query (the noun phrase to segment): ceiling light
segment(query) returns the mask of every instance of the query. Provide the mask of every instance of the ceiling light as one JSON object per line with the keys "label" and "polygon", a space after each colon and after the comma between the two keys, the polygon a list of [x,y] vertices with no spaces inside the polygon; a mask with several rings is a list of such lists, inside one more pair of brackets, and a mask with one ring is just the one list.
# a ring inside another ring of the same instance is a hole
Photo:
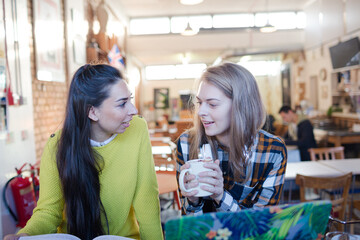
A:
{"label": "ceiling light", "polygon": [[202,0],[180,0],[180,3],[184,5],[194,5],[199,4],[204,1]]}
{"label": "ceiling light", "polygon": [[190,24],[189,23],[188,21],[187,26],[183,32],[182,31],[181,35],[186,36],[192,36],[197,34],[199,32],[191,28]]}
{"label": "ceiling light", "polygon": [[276,30],[275,26],[271,25],[269,22],[269,17],[268,2],[270,0],[266,0],[266,7],[267,17],[267,21],[266,25],[260,28],[260,32],[264,33],[268,33],[275,32],[277,29]]}
{"label": "ceiling light", "polygon": [[272,25],[268,23],[265,25],[265,26],[260,28],[260,32],[264,33],[268,33],[275,32],[277,29]]}

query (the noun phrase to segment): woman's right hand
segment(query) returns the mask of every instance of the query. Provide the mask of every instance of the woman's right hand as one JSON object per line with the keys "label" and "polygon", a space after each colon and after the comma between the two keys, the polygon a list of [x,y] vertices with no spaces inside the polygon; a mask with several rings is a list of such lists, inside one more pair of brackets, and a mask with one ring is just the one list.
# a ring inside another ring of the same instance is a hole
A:
{"label": "woman's right hand", "polygon": [[[196,176],[192,174],[187,173],[184,177],[184,184],[186,189],[193,188],[199,185],[199,183],[196,179]],[[188,198],[189,201],[194,205],[198,205],[199,203],[199,197],[195,197],[195,196],[198,192],[198,190],[193,190],[189,192],[186,192],[181,190],[181,195]],[[181,166],[180,171],[182,171],[185,169],[191,168],[189,163],[185,163],[185,164]]]}
{"label": "woman's right hand", "polygon": [[20,233],[22,234],[10,234],[5,236],[3,240],[17,240],[22,236],[29,236],[29,235],[25,233]]}

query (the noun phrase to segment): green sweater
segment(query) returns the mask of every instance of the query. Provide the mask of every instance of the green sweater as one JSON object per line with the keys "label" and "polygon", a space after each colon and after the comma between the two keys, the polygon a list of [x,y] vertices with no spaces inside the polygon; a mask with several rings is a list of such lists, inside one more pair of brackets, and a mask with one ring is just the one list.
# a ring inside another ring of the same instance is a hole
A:
{"label": "green sweater", "polygon": [[[106,212],[109,224],[109,231],[111,235],[116,235],[139,239],[163,239],[160,220],[160,212],[157,181],[153,161],[149,136],[145,120],[138,117],[134,117],[129,128],[123,133],[118,135],[109,143],[104,146],[94,148],[103,158],[105,163],[100,176],[101,192],[101,199]],[[56,148],[60,133],[59,131],[49,139],[45,147],[41,162],[40,170],[40,196],[37,206],[34,210],[33,215],[26,225],[19,233],[26,233],[30,235],[35,235],[53,233],[66,233],[66,220],[63,215],[64,205],[64,201],[58,172],[56,164]],[[107,229],[104,216],[102,216],[103,229],[107,232]]]}

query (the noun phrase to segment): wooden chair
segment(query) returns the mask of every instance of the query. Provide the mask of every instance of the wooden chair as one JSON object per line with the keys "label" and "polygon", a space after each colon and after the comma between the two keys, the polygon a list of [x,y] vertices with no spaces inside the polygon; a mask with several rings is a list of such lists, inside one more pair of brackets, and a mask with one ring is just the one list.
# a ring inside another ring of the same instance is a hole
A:
{"label": "wooden chair", "polygon": [[[307,197],[310,194],[305,194],[305,189],[309,189],[318,190],[317,194],[322,195],[326,194],[326,191],[321,190],[331,190],[332,192],[331,198],[333,207],[332,210],[332,216],[333,216],[342,220],[345,220],[345,214],[352,177],[352,173],[349,173],[338,177],[313,177],[297,174],[296,179],[296,184],[299,185],[300,191],[300,201],[303,202],[314,200],[314,199],[309,200]],[[324,198],[320,195],[320,199]]]}
{"label": "wooden chair", "polygon": [[177,121],[176,120],[175,124],[177,131],[170,136],[172,140],[173,141],[174,141],[183,133],[188,129],[192,128],[194,124],[192,119],[182,119]]}
{"label": "wooden chair", "polygon": [[308,149],[312,161],[323,160],[343,159],[345,158],[344,153],[344,147],[342,146],[338,147],[334,147],[322,148],[312,148]]}

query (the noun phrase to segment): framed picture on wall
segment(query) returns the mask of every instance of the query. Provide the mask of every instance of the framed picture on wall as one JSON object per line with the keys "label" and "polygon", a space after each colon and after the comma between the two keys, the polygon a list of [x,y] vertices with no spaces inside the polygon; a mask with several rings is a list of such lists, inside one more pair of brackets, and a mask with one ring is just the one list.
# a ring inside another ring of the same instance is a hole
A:
{"label": "framed picture on wall", "polygon": [[154,90],[154,108],[157,109],[165,109],[169,108],[169,88],[157,88],[155,89]]}
{"label": "framed picture on wall", "polygon": [[36,75],[38,80],[65,82],[64,51],[64,24],[62,16],[61,0],[33,0],[34,18],[34,31],[35,45],[36,67]]}
{"label": "framed picture on wall", "polygon": [[282,99],[283,105],[286,105],[291,106],[291,89],[290,70],[290,65],[288,64],[287,63],[281,71],[281,75],[282,93]]}

